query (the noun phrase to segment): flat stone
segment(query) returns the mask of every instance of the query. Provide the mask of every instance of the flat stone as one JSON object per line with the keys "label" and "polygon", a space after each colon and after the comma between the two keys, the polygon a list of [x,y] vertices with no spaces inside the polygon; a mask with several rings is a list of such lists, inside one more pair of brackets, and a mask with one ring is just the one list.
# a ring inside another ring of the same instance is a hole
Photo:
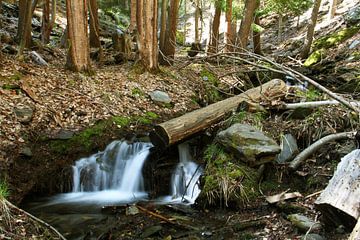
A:
{"label": "flat stone", "polygon": [[291,134],[286,134],[281,137],[281,150],[280,154],[277,155],[276,160],[279,163],[284,163],[292,160],[299,152],[299,151],[296,140]]}
{"label": "flat stone", "polygon": [[355,40],[350,44],[349,49],[353,49],[357,47],[360,43],[360,40],[357,39]]}
{"label": "flat stone", "polygon": [[300,230],[306,232],[310,229],[312,230],[310,231],[316,231],[321,229],[321,225],[319,223],[315,222],[307,217],[303,215],[297,214],[290,214],[292,215],[288,215],[288,219],[290,220],[292,224]]}
{"label": "flat stone", "polygon": [[136,206],[132,205],[126,208],[126,215],[135,215],[139,213],[140,212],[138,208]]}
{"label": "flat stone", "polygon": [[275,157],[281,150],[277,143],[272,139],[268,137],[263,133],[254,127],[246,124],[235,124],[223,131],[217,134],[216,140],[220,143],[229,151],[233,152],[243,161],[248,163],[253,166],[256,165],[260,165],[267,162],[273,161]]}
{"label": "flat stone", "polygon": [[19,107],[15,107],[14,110],[16,116],[19,121],[19,122],[23,123],[27,123],[31,122],[31,120],[33,116],[33,109],[31,107],[27,106],[23,106]]}
{"label": "flat stone", "polygon": [[33,155],[31,149],[29,147],[25,147],[20,150],[20,154],[27,157],[32,157]]}
{"label": "flat stone", "polygon": [[151,98],[154,102],[167,103],[171,103],[171,99],[167,93],[162,91],[156,90],[149,93],[149,94]]}
{"label": "flat stone", "polygon": [[70,131],[71,130],[61,129],[56,135],[55,133],[54,139],[58,139],[65,140],[70,139],[74,136],[74,132]]}

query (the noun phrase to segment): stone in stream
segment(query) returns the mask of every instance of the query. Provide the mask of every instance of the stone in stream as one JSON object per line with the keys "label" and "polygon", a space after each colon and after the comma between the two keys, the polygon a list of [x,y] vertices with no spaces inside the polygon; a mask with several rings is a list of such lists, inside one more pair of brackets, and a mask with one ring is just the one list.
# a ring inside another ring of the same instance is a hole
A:
{"label": "stone in stream", "polygon": [[292,160],[299,152],[299,151],[296,140],[291,134],[286,134],[281,137],[281,150],[280,154],[277,155],[276,160],[279,163],[284,163]]}
{"label": "stone in stream", "polygon": [[149,93],[149,94],[151,98],[154,102],[164,103],[167,104],[171,103],[171,99],[167,93],[162,91],[156,90]]}
{"label": "stone in stream", "polygon": [[16,116],[19,121],[19,122],[23,123],[27,123],[31,122],[31,120],[33,116],[33,109],[31,107],[27,106],[19,106],[14,108],[14,112]]}
{"label": "stone in stream", "polygon": [[220,143],[229,151],[233,152],[243,161],[248,163],[253,166],[256,165],[260,165],[267,162],[273,161],[275,157],[281,150],[277,143],[272,139],[268,137],[262,132],[258,130],[254,127],[246,124],[238,124],[233,125],[227,129],[222,131],[216,136],[216,140]]}
{"label": "stone in stream", "polygon": [[303,215],[299,214],[290,214],[292,215],[288,215],[288,219],[290,220],[292,224],[300,230],[304,232],[306,232],[310,230],[311,232],[316,231],[321,229],[321,225],[319,223],[315,222],[307,217]]}

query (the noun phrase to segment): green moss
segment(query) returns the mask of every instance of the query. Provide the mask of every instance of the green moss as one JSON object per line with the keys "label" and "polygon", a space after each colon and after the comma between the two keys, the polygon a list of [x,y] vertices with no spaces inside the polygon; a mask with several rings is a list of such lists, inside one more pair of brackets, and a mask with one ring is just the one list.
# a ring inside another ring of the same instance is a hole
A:
{"label": "green moss", "polygon": [[119,116],[115,116],[111,118],[111,119],[115,125],[116,124],[119,127],[124,127],[130,124],[131,121],[130,120],[128,117]]}
{"label": "green moss", "polygon": [[236,113],[231,116],[226,120],[226,124],[225,126],[229,127],[234,124],[237,123],[241,123],[246,124],[246,123],[255,127],[260,130],[262,129],[262,123],[267,117],[267,113],[262,111],[252,113],[245,111],[241,111],[237,113]]}
{"label": "green moss", "polygon": [[303,98],[307,101],[314,101],[321,100],[322,96],[321,92],[313,88],[310,88],[305,91],[296,91],[296,96]]}
{"label": "green moss", "polygon": [[314,64],[319,62],[325,55],[326,51],[324,48],[320,49],[315,51],[308,57],[304,63],[304,66],[307,67],[308,67]]}
{"label": "green moss", "polygon": [[185,35],[183,31],[181,31],[177,30],[176,33],[176,42],[181,45],[184,45],[185,43]]}
{"label": "green moss", "polygon": [[245,165],[238,163],[232,155],[227,153],[219,146],[215,144],[212,144],[205,150],[204,157],[206,161],[206,166],[204,174],[204,185],[202,194],[206,195],[209,204],[214,204],[218,202],[226,205],[230,202],[236,201],[234,202],[244,203],[252,199],[257,196],[257,192],[255,191],[257,184],[256,180],[257,178],[257,172],[253,169]]}
{"label": "green moss", "polygon": [[343,29],[332,34],[321,38],[315,41],[313,45],[315,49],[328,48],[333,47],[344,41],[348,39],[354,35],[360,30],[360,26],[354,26],[352,27]]}
{"label": "green moss", "polygon": [[8,197],[10,193],[9,191],[7,182],[5,180],[1,180],[0,183],[0,200],[1,200]]}
{"label": "green moss", "polygon": [[136,87],[131,90],[133,91],[131,91],[133,96],[137,97],[141,97],[145,95],[145,94],[140,88]]}
{"label": "green moss", "polygon": [[159,118],[159,117],[156,113],[152,112],[146,112],[145,115],[151,119],[154,120]]}
{"label": "green moss", "polygon": [[204,81],[205,85],[205,101],[210,104],[213,103],[220,101],[222,98],[219,91],[217,89],[219,86],[219,81],[216,75],[206,69],[202,69],[200,73],[201,79]]}

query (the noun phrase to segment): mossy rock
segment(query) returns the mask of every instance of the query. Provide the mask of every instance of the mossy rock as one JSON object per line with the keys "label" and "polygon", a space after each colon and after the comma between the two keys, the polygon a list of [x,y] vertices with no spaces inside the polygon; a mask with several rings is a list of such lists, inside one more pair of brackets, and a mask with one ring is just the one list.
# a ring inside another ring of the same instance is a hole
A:
{"label": "mossy rock", "polygon": [[307,67],[311,66],[317,63],[326,56],[326,50],[325,48],[321,48],[321,49],[315,51],[308,57],[304,63],[304,66]]}
{"label": "mossy rock", "polygon": [[258,194],[256,190],[257,188],[257,181],[258,175],[256,170],[238,162],[230,153],[226,153],[219,145],[213,144],[207,147],[205,154],[206,167],[204,173],[204,186],[200,198],[205,199],[209,205],[223,205],[227,206],[231,203],[234,203],[240,206],[254,199]]}
{"label": "mossy rock", "polygon": [[314,49],[320,49],[324,48],[327,49],[338,45],[338,44],[343,42],[353,36],[360,30],[360,26],[354,26],[352,27],[343,29],[327,36],[321,38],[315,41],[313,45]]}

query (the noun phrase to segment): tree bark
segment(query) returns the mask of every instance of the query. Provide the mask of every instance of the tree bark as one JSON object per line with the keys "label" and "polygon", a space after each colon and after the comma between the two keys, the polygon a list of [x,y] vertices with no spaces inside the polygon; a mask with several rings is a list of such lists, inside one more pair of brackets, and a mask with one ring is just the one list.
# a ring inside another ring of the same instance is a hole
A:
{"label": "tree bark", "polygon": [[216,1],[215,4],[215,12],[212,25],[212,28],[208,50],[209,53],[217,53],[218,49],[219,37],[219,31],[221,12],[221,1]]}
{"label": "tree bark", "polygon": [[145,68],[149,71],[158,71],[158,50],[157,27],[157,0],[137,0],[137,22],[138,42],[138,46],[139,50],[140,60]]}
{"label": "tree bark", "polygon": [[88,13],[86,0],[66,0],[67,24],[67,31],[69,46],[67,61],[66,65],[70,69],[74,71],[90,71],[90,55],[88,35],[88,28],[87,13]]}
{"label": "tree bark", "polygon": [[328,15],[328,19],[330,19],[334,18],[336,12],[337,4],[337,0],[330,0],[330,6]]}
{"label": "tree bark", "polygon": [[31,12],[32,2],[30,1],[24,0],[20,0],[19,3],[19,13],[18,28],[16,40],[20,43],[20,48],[26,48],[30,47],[31,43],[31,26],[32,10]]}
{"label": "tree bark", "polygon": [[194,38],[195,43],[199,43],[200,40],[199,35],[199,24],[200,12],[200,8],[199,3],[200,5],[200,0],[196,0],[195,3],[195,7],[196,7],[195,11],[195,15],[194,19],[195,23],[194,22],[195,34],[195,40]]}
{"label": "tree bark", "polygon": [[[261,55],[262,55],[261,46],[261,32],[255,32],[253,29],[253,37],[254,53]],[[260,18],[259,14],[255,12],[254,15],[254,23],[259,26],[260,26]],[[257,10],[260,6],[260,0],[257,1],[257,5],[256,8]]]}
{"label": "tree bark", "polygon": [[258,87],[249,90],[237,96],[232,97],[186,114],[177,118],[168,121],[155,126],[155,130],[150,133],[150,137],[153,144],[158,147],[165,148],[189,137],[209,127],[213,124],[221,120],[230,112],[237,108],[240,103],[244,101],[259,102],[262,98],[262,96],[274,93],[278,94],[281,92],[285,93],[286,86],[284,82],[278,79],[274,79]]}
{"label": "tree bark", "polygon": [[328,185],[323,191],[316,201],[315,204],[316,208],[322,212],[323,219],[327,225],[332,225],[337,226],[342,225],[350,230],[354,227],[360,215],[359,201],[360,197],[359,179],[360,177],[360,150],[356,149],[343,157],[337,167],[335,172]]}
{"label": "tree bark", "polygon": [[234,39],[234,35],[232,19],[232,0],[227,0],[226,3],[226,20],[227,24],[226,37],[226,45],[227,43],[226,49],[228,52],[232,52],[233,50]]}
{"label": "tree bark", "polygon": [[254,13],[256,9],[258,0],[246,0],[245,3],[245,9],[244,16],[241,22],[240,28],[238,33],[239,43],[239,47],[246,48],[248,41],[249,36],[251,28],[251,25],[253,22]]}
{"label": "tree bark", "polygon": [[136,17],[137,7],[137,0],[131,0],[130,9],[131,7],[130,11],[131,13],[130,18],[130,24],[129,29],[131,33],[135,28],[136,30],[137,15]]}
{"label": "tree bark", "polygon": [[[162,0],[161,11],[161,17],[160,28],[161,26],[160,32],[159,47],[161,51],[163,51],[165,43],[165,38],[167,26],[167,11],[168,1],[166,0]],[[161,55],[160,56],[160,61],[162,65],[162,59],[163,59]]]}
{"label": "tree bark", "polygon": [[41,41],[46,44],[49,43],[51,30],[50,15],[50,0],[44,0],[43,5],[42,21],[41,36]]}
{"label": "tree bark", "polygon": [[94,47],[99,48],[101,47],[100,38],[99,26],[98,9],[97,0],[89,0],[90,20],[90,47]]}
{"label": "tree bark", "polygon": [[307,58],[309,54],[311,47],[311,46],[313,39],[315,28],[317,20],[318,14],[320,8],[321,2],[321,0],[315,0],[314,5],[312,11],[311,17],[309,22],[308,27],[306,38],[304,42],[304,45],[301,52],[300,57],[303,59]]}

